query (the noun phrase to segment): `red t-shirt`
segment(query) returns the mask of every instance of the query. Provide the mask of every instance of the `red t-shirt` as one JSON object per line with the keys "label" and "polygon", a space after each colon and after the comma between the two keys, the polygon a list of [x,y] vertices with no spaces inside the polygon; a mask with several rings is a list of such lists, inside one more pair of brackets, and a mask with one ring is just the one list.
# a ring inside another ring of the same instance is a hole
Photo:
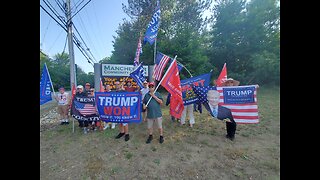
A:
{"label": "red t-shirt", "polygon": [[130,87],[125,87],[125,91],[130,92],[134,92],[136,89],[132,86]]}

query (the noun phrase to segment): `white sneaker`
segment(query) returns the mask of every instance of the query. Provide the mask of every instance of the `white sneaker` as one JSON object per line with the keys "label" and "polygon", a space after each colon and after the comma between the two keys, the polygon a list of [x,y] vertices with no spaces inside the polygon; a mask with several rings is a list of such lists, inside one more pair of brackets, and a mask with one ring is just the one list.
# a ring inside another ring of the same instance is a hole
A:
{"label": "white sneaker", "polygon": [[112,123],[112,127],[110,128],[115,129],[115,123]]}

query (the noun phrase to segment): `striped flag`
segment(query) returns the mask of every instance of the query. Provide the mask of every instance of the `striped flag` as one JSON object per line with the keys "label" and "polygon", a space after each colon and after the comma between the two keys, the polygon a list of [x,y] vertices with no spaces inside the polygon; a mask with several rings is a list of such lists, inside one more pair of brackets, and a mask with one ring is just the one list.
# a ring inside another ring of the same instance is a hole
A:
{"label": "striped flag", "polygon": [[221,105],[230,109],[232,113],[234,120],[239,124],[254,124],[259,123],[258,105],[257,100],[257,85],[250,85],[246,86],[226,86],[222,87],[208,86],[193,86],[194,91],[198,96],[201,103],[205,103],[208,102],[206,93],[211,89],[217,90],[220,94],[220,101],[219,105]]}
{"label": "striped flag", "polygon": [[138,66],[139,64],[139,60],[140,56],[142,53],[142,45],[141,40],[142,36],[140,35],[138,42],[137,49],[136,50],[136,54],[134,60],[134,66]]}
{"label": "striped flag", "polygon": [[156,60],[155,64],[156,63],[154,67],[153,76],[156,79],[154,80],[160,81],[160,80],[162,76],[163,71],[167,64],[170,60],[171,59],[170,57],[159,52],[157,52]]}
{"label": "striped flag", "polygon": [[96,107],[92,104],[87,103],[83,103],[76,101],[74,101],[75,108],[79,111],[80,114],[85,115],[89,115],[96,114]]}

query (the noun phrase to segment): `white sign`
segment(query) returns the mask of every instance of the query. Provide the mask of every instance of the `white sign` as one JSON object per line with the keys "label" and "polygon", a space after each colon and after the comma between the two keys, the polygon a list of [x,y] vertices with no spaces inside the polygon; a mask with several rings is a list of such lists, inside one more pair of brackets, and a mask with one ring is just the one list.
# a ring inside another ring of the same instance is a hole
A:
{"label": "white sign", "polygon": [[[116,64],[102,64],[102,76],[129,76],[130,74],[134,69],[135,68],[134,65],[130,65]],[[143,66],[144,70],[144,76],[148,76],[148,66]]]}

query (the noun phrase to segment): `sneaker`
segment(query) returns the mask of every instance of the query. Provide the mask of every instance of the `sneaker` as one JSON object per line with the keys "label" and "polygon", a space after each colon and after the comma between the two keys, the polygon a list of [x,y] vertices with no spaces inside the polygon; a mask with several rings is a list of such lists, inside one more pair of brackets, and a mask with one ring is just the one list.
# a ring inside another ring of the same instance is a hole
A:
{"label": "sneaker", "polygon": [[118,139],[122,137],[125,133],[120,133],[114,138]]}
{"label": "sneaker", "polygon": [[125,137],[125,141],[128,141],[130,139],[129,134],[126,134]]}
{"label": "sneaker", "polygon": [[65,123],[66,122],[61,122],[60,125],[64,125]]}
{"label": "sneaker", "polygon": [[115,129],[115,123],[112,123],[112,125],[111,129]]}
{"label": "sneaker", "polygon": [[69,122],[65,122],[66,125],[70,123]]}
{"label": "sneaker", "polygon": [[162,144],[164,141],[163,136],[160,136],[159,142]]}
{"label": "sneaker", "polygon": [[148,144],[152,141],[153,137],[154,136],[150,135],[149,136],[146,142]]}

